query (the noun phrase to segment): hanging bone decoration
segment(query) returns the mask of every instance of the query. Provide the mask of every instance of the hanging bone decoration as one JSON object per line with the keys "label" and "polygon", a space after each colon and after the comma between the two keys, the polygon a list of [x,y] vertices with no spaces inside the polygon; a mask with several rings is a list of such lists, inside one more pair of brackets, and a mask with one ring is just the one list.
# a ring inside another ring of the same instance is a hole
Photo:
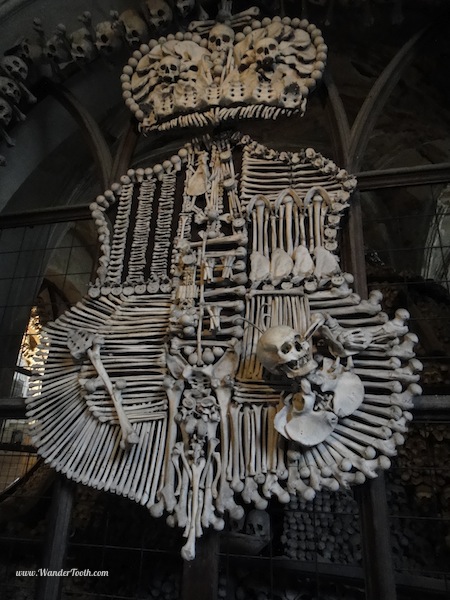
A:
{"label": "hanging bone decoration", "polygon": [[[223,132],[194,139],[160,164],[130,171],[90,205],[101,245],[96,278],[86,298],[45,328],[37,371],[27,403],[34,444],[45,461],[74,480],[123,495],[147,507],[155,518],[166,514],[168,525],[180,527],[186,540],[181,552],[186,561],[194,558],[196,540],[208,526],[221,531],[226,513],[238,521],[243,515],[242,501],[263,512],[272,496],[287,504],[293,494],[310,501],[320,489],[335,491],[377,476],[377,469],[387,469],[406,431],[421,367],[412,350],[417,338],[407,330],[408,311],[399,308],[392,319],[381,311],[381,293],[374,290],[366,301],[352,291],[353,275],[341,271],[337,234],[356,179],[311,148],[293,152],[274,151],[239,133]],[[240,85],[223,85],[238,61],[262,93],[273,94],[272,82],[301,71],[299,56],[306,56],[307,74],[320,43],[314,26],[267,19],[239,32],[226,23],[205,25],[205,37],[194,34],[152,43],[127,65],[126,103],[134,113],[135,93],[168,121],[154,123],[177,125],[184,117],[203,127],[200,98],[209,114],[238,119],[249,115],[271,118],[282,113],[278,103],[255,105],[244,88],[247,104],[237,106],[221,100]],[[285,41],[295,48],[293,68],[279,57],[289,55]],[[223,68],[211,70],[211,53]],[[249,17],[241,12],[230,24]]]}

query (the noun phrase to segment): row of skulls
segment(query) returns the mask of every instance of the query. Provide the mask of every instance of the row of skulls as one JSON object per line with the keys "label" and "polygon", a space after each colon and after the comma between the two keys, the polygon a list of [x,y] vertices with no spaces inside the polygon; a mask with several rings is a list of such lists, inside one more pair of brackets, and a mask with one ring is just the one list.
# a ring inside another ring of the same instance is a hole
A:
{"label": "row of skulls", "polygon": [[[25,103],[33,103],[37,100],[25,85],[29,74],[29,69],[32,65],[37,75],[56,76],[60,79],[63,70],[69,63],[82,65],[91,62],[100,55],[107,59],[120,50],[125,44],[132,48],[136,48],[152,36],[165,31],[175,18],[183,20],[195,16],[199,18],[208,18],[197,0],[177,0],[174,5],[175,12],[166,0],[143,0],[140,5],[140,10],[128,9],[120,13],[111,10],[110,19],[93,26],[91,14],[87,11],[77,18],[83,26],[68,34],[66,25],[59,24],[51,37],[46,35],[41,20],[37,18],[32,22],[35,35],[34,41],[24,35],[0,60],[0,137],[10,146],[14,146],[14,140],[9,136],[7,129],[14,120],[21,121],[25,119],[25,115],[19,107]],[[0,167],[6,164],[4,157],[0,156]]]}

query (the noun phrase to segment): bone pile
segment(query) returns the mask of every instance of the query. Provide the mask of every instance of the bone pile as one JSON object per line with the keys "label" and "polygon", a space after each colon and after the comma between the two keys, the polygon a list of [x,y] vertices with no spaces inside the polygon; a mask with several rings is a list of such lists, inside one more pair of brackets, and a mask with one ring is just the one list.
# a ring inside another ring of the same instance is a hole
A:
{"label": "bone pile", "polygon": [[180,527],[186,540],[181,556],[190,561],[195,555],[195,542],[209,526],[221,531],[226,513],[236,520],[244,515],[240,500],[264,512],[272,496],[287,504],[293,494],[310,501],[321,490],[334,492],[376,476],[378,468],[388,468],[411,418],[412,395],[421,392],[417,383],[421,366],[412,352],[417,338],[407,330],[407,311],[399,309],[391,320],[380,308],[381,292],[374,291],[366,301],[352,291],[352,275],[342,272],[339,264],[337,232],[356,180],[310,148],[294,153],[271,151],[239,133],[194,139],[175,155],[150,168],[131,170],[91,205],[99,237],[101,253],[96,279],[87,298],[46,328],[39,366],[28,403],[28,416],[33,422],[33,440],[46,462],[76,481],[120,494],[148,507],[154,517],[166,514],[168,525]]}
{"label": "bone pile", "polygon": [[313,504],[300,498],[293,497],[285,509],[281,539],[285,555],[290,558],[302,561],[310,561],[331,562],[341,564],[359,564],[361,560],[360,536],[358,510],[357,504],[350,494],[322,491],[314,500]]}
{"label": "bone pile", "polygon": [[175,127],[201,127],[222,122],[228,119],[275,118],[282,115],[304,114],[307,97],[322,76],[327,54],[327,48],[320,30],[306,20],[275,17],[259,20],[250,20],[258,11],[253,8],[229,17],[228,23],[192,22],[187,32],[168,35],[141,45],[133,54],[124,68],[122,78],[123,96],[128,106],[140,123],[141,130],[147,132],[154,129],[165,130]]}

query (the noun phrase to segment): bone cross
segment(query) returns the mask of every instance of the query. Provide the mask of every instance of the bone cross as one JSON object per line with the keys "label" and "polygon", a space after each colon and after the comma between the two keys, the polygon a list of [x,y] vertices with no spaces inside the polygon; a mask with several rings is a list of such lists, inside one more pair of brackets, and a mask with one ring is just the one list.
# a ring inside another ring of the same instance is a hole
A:
{"label": "bone cross", "polygon": [[122,433],[122,438],[120,445],[122,449],[126,449],[129,445],[138,443],[139,439],[127,417],[123,408],[121,390],[125,387],[125,383],[122,379],[113,384],[102,362],[100,352],[101,348],[104,344],[105,340],[101,336],[79,330],[80,331],[69,331],[67,339],[67,343],[69,350],[74,358],[79,359],[86,353],[91,363],[102,381],[112,400],[118,418]]}

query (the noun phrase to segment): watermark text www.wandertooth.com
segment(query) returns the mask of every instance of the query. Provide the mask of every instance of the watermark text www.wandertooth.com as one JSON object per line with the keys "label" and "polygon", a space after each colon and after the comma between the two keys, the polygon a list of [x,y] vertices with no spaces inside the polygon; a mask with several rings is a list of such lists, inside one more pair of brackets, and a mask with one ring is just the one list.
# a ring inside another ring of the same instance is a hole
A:
{"label": "watermark text www.wandertooth.com", "polygon": [[67,570],[62,569],[58,570],[52,570],[45,568],[40,568],[36,570],[16,570],[16,576],[29,577],[34,577],[38,576],[45,577],[77,576],[92,577],[102,577],[109,576],[109,571],[92,571],[88,569],[81,570],[74,568]]}

